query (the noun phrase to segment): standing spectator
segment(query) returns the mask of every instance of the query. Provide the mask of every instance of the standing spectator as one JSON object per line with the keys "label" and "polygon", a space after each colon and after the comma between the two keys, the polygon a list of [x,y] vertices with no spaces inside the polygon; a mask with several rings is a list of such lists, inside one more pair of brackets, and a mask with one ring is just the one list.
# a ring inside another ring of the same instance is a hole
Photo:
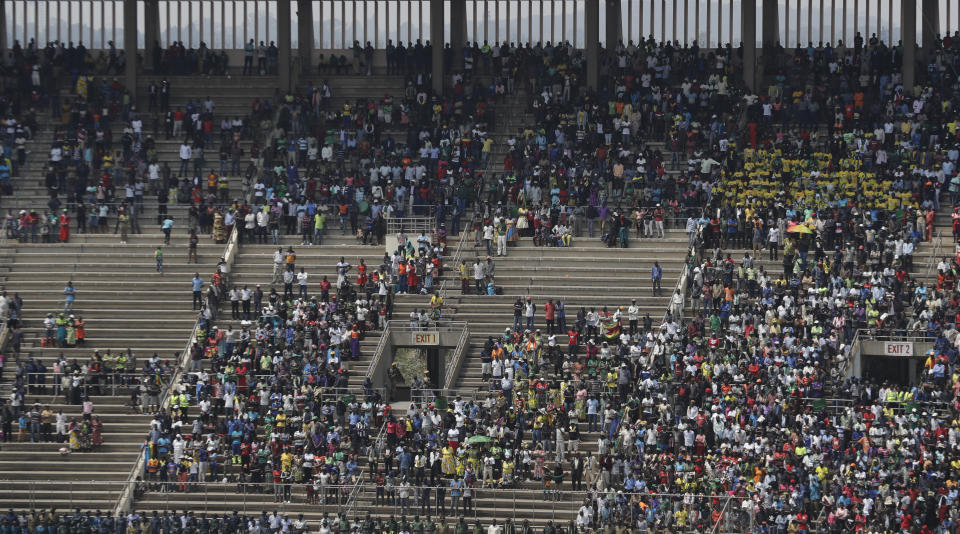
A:
{"label": "standing spectator", "polygon": [[199,273],[195,273],[191,281],[192,286],[193,298],[193,310],[196,310],[202,307],[203,302],[202,299],[202,292],[204,283],[202,278],[200,277]]}

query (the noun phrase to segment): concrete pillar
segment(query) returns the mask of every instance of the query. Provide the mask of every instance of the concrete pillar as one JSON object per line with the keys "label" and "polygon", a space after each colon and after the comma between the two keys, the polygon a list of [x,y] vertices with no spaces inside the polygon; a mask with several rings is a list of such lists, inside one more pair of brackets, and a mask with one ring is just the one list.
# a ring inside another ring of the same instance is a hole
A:
{"label": "concrete pillar", "polygon": [[159,65],[154,64],[153,57],[154,48],[159,42],[160,36],[159,21],[160,15],[159,0],[147,0],[144,4],[145,12],[144,21],[145,25],[144,30],[145,39],[144,44],[144,67],[149,66],[152,71],[157,71]]}
{"label": "concrete pillar", "polygon": [[765,52],[768,47],[774,47],[779,40],[779,0],[763,0],[762,42]]}
{"label": "concrete pillar", "polygon": [[435,94],[442,94],[444,83],[444,63],[443,59],[444,37],[444,2],[440,1],[431,1],[429,5],[430,35],[430,40],[432,47],[432,86]]}
{"label": "concrete pillar", "polygon": [[130,94],[132,104],[136,102],[137,88],[137,59],[138,51],[137,47],[138,27],[138,17],[138,2],[124,2],[123,19],[124,54],[126,59],[124,84]]}
{"label": "concrete pillar", "polygon": [[[921,39],[923,51],[922,52],[924,58],[932,57],[932,55],[936,49],[936,37],[940,34],[939,13],[939,0],[922,0],[921,15],[922,34]],[[916,2],[905,1],[902,6],[913,5]],[[914,7],[914,18],[916,15]]]}
{"label": "concrete pillar", "polygon": [[757,78],[757,67],[756,56],[757,52],[756,41],[756,0],[741,0],[741,18],[743,50],[743,79],[745,84],[751,91],[756,92]]}
{"label": "concrete pillar", "polygon": [[5,64],[7,48],[6,10],[6,2],[0,2],[0,64]]}
{"label": "concrete pillar", "polygon": [[773,57],[776,53],[776,45],[779,40],[779,0],[763,0],[763,16],[761,33],[762,37],[762,65],[766,66],[772,64],[770,63],[777,60]]}
{"label": "concrete pillar", "polygon": [[[450,3],[450,42],[452,50],[452,56],[451,68],[458,71],[461,70],[463,63],[463,49],[467,39],[467,27],[466,2],[460,1],[454,1]],[[438,45],[443,46],[443,39],[442,38],[434,44],[435,49]],[[436,2],[430,1],[431,6]]]}
{"label": "concrete pillar", "polygon": [[912,89],[915,83],[916,55],[917,51],[916,20],[917,13],[916,6],[914,2],[907,1],[902,3],[901,14],[901,22],[903,49],[903,57],[901,70],[905,91],[909,93]]}
{"label": "concrete pillar", "polygon": [[282,1],[277,3],[277,36],[278,58],[278,72],[280,89],[285,92],[289,91],[291,87],[291,14],[290,1]]}
{"label": "concrete pillar", "polygon": [[605,0],[606,17],[605,38],[605,46],[608,50],[616,48],[617,44],[622,38],[622,27],[621,4],[620,0]]}
{"label": "concrete pillar", "polygon": [[314,47],[313,36],[314,36],[313,29],[314,20],[312,0],[298,0],[297,10],[298,18],[298,55],[300,59],[301,74],[307,75],[311,72],[313,63],[312,52]]}
{"label": "concrete pillar", "polygon": [[586,51],[587,73],[587,84],[590,89],[596,89],[599,84],[599,0],[586,0],[585,11],[585,31]]}

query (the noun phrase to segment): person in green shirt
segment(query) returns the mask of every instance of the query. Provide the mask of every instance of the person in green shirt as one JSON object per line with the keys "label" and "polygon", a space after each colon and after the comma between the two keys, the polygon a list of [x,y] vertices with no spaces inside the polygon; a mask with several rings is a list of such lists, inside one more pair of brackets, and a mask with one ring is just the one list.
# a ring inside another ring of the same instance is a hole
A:
{"label": "person in green shirt", "polygon": [[314,217],[314,241],[316,245],[321,245],[322,241],[323,231],[325,226],[326,216],[322,211],[318,211]]}
{"label": "person in green shirt", "polygon": [[156,272],[163,274],[163,253],[162,249],[159,245],[155,250]]}

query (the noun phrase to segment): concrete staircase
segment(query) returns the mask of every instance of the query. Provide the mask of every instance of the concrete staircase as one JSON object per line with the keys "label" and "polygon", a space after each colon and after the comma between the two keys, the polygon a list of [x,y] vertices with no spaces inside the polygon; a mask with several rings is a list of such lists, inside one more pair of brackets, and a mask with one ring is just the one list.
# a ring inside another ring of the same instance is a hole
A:
{"label": "concrete staircase", "polygon": [[[342,256],[355,267],[362,258],[372,271],[382,262],[384,248],[370,245],[361,245],[349,231],[343,236],[338,225],[332,221],[325,233],[322,246],[300,246],[300,236],[282,235],[279,245],[245,243],[241,247],[230,272],[230,282],[239,287],[261,285],[266,297],[274,287],[282,294],[283,284],[272,284],[273,256],[278,247],[286,248],[293,247],[297,254],[296,270],[303,267],[310,276],[308,287],[311,295],[319,295],[319,283],[325,275],[334,285],[336,281],[336,264]],[[181,509],[206,510],[217,513],[238,510],[257,512],[281,509],[289,513],[304,513],[306,518],[317,521],[324,514],[337,512],[337,505],[307,505],[303,485],[294,487],[292,504],[275,503],[272,493],[239,492],[234,484],[203,486],[203,499],[191,494],[150,492],[137,502],[137,507],[151,509]],[[391,76],[370,77],[330,77],[328,81],[334,94],[331,105],[335,110],[347,102],[353,104],[357,98],[382,98],[384,94],[402,95],[403,78]],[[351,391],[360,392],[360,384],[372,360],[382,331],[368,331],[361,343],[361,358],[355,362],[344,358],[341,365],[349,371]],[[420,299],[400,296],[394,301],[394,318],[406,318]],[[226,303],[217,321],[218,327],[240,329],[239,321],[232,320]],[[396,134],[398,140],[406,142],[398,130],[387,134]],[[321,78],[313,80],[315,84],[322,82]],[[306,79],[300,85],[306,86]],[[375,435],[377,429],[370,429]]]}
{"label": "concrete staircase", "polygon": [[[168,209],[176,224],[170,245],[164,247],[164,275],[155,272],[154,249],[164,241],[157,222],[156,197],[146,196],[140,222],[143,233],[130,235],[126,245],[119,244],[119,236],[112,234],[116,214],[111,214],[109,234],[78,234],[73,220],[70,242],[63,244],[4,243],[0,268],[6,271],[4,289],[24,298],[24,341],[20,359],[41,359],[49,370],[47,394],[27,395],[25,406],[38,402],[56,412],[62,409],[71,421],[81,418],[81,406],[66,404],[64,396],[52,396],[51,384],[53,364],[61,355],[84,364],[97,349],[103,354],[131,350],[138,361],[128,363],[127,373],[136,373],[154,352],[175,366],[193,329],[197,312],[192,310],[190,280],[196,271],[206,279],[223,253],[223,246],[202,235],[196,264],[187,262],[187,205],[170,204]],[[0,506],[17,508],[46,507],[112,510],[140,453],[140,444],[148,429],[150,416],[137,414],[130,405],[130,387],[108,387],[92,398],[96,414],[103,422],[103,445],[92,452],[77,452],[65,457],[60,454],[61,443],[6,443],[0,451],[0,479],[19,481],[5,484],[10,490],[0,496]],[[174,88],[170,104],[174,107],[210,94],[217,100],[216,116],[246,116],[254,97],[271,96],[262,81],[242,86],[217,78],[170,78]],[[35,209],[42,213],[49,198],[41,179],[53,134],[53,126],[45,123],[27,147],[31,151],[26,168],[14,180],[15,195],[4,198],[0,207],[8,209]],[[59,348],[42,346],[44,316],[63,310],[63,288],[69,279],[78,291],[73,313],[85,319],[87,336],[84,346]],[[166,140],[160,131],[157,156],[177,172],[179,140]],[[16,363],[11,356],[6,364],[5,382],[0,383],[0,391],[8,395]],[[231,179],[230,198],[240,197],[241,186],[239,177]],[[153,121],[145,117],[145,134],[151,133]],[[216,160],[216,155],[208,153],[208,162]],[[148,77],[140,94],[145,96]],[[114,123],[115,133],[122,127]]]}
{"label": "concrete staircase", "polygon": [[[194,272],[209,273],[222,253],[222,246],[204,242],[199,248],[199,264],[186,263],[186,236],[176,236],[166,254],[163,277],[154,272],[153,248],[163,240],[159,232],[132,236],[126,246],[117,245],[114,235],[76,235],[70,243],[57,245],[14,245],[7,250],[14,256],[6,288],[24,298],[24,342],[20,359],[41,359],[52,374],[53,363],[63,354],[70,361],[87,362],[97,349],[103,354],[132,351],[138,361],[128,363],[127,371],[134,374],[153,353],[175,364],[194,325],[189,281]],[[7,444],[0,451],[0,479],[57,481],[56,487],[34,487],[42,496],[43,506],[109,509],[116,503],[121,485],[98,486],[95,492],[69,481],[125,481],[140,451],[140,446],[151,416],[136,414],[129,404],[130,387],[118,386],[91,398],[97,415],[104,423],[104,446],[92,452],[78,452],[61,457],[58,444]],[[63,287],[69,279],[78,291],[73,313],[86,320],[86,345],[66,348],[42,346],[44,316],[63,310]],[[36,402],[67,415],[71,421],[81,419],[81,406],[65,404],[65,397],[39,394],[26,396],[25,406]],[[9,491],[0,496],[0,505],[18,508],[30,505],[27,499],[36,498],[31,492]],[[49,392],[52,375],[46,379]]]}
{"label": "concrete staircase", "polygon": [[[683,269],[688,239],[682,231],[668,231],[665,239],[632,240],[629,249],[609,248],[596,238],[575,238],[571,248],[535,247],[529,239],[523,239],[515,246],[510,247],[508,256],[496,258],[496,285],[503,288],[503,296],[461,295],[458,283],[446,301],[456,309],[456,319],[470,322],[470,348],[456,387],[485,389],[488,385],[480,381],[480,351],[488,337],[502,334],[505,328],[513,327],[513,304],[518,297],[531,296],[537,306],[536,327],[545,331],[542,309],[547,299],[562,300],[565,304],[567,325],[574,324],[580,307],[601,309],[606,306],[612,314],[620,306],[627,307],[635,297],[642,317],[647,313],[657,325],[667,308],[669,298]],[[654,295],[649,273],[655,260],[663,268],[662,295]],[[482,247],[464,254],[469,266],[476,257],[485,258],[486,250]],[[558,345],[566,347],[567,337],[564,333],[557,336]]]}

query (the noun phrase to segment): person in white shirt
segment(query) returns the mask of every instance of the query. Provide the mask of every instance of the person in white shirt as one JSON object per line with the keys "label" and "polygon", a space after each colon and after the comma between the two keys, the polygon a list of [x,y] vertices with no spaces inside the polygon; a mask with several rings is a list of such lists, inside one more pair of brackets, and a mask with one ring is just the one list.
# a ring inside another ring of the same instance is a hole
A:
{"label": "person in white shirt", "polygon": [[189,168],[189,164],[193,154],[191,146],[185,142],[180,145],[179,154],[180,159],[181,163],[178,175],[182,177],[186,174]]}
{"label": "person in white shirt", "polygon": [[683,309],[684,303],[684,297],[678,288],[671,299],[671,314],[676,318],[682,318]]}
{"label": "person in white shirt", "polygon": [[486,224],[483,228],[483,237],[487,252],[488,255],[493,255],[493,248],[494,228],[492,224]]}
{"label": "person in white shirt", "polygon": [[770,260],[777,260],[779,248],[780,233],[778,227],[771,227],[769,231],[767,236],[769,247],[769,256]]}
{"label": "person in white shirt", "polygon": [[296,275],[297,280],[299,293],[298,294],[299,297],[304,299],[304,300],[308,299],[307,291],[307,287],[308,273],[307,274],[302,266],[300,272]]}
{"label": "person in white shirt", "polygon": [[627,315],[629,323],[629,332],[632,337],[636,332],[638,327],[639,313],[639,308],[636,299],[633,299],[631,304],[627,310]]}
{"label": "person in white shirt", "polygon": [[283,262],[285,258],[284,254],[282,253],[282,249],[278,249],[274,254],[273,261],[273,274],[272,283],[278,283],[281,281],[281,277]]}

